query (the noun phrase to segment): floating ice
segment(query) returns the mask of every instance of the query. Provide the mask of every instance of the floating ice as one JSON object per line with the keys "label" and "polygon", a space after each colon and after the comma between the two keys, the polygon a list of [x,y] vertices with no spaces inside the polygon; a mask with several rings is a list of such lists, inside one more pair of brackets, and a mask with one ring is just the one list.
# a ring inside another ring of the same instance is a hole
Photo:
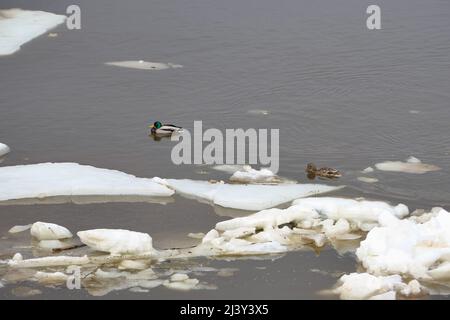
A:
{"label": "floating ice", "polygon": [[172,68],[180,68],[184,67],[181,65],[170,63],[161,63],[149,62],[142,60],[135,61],[129,60],[131,61],[125,61],[107,62],[104,64],[108,65],[121,67],[128,68],[146,70],[162,70]]}
{"label": "floating ice", "polygon": [[370,173],[374,171],[375,170],[371,167],[368,167],[366,168],[360,172],[364,173]]}
{"label": "floating ice", "polygon": [[32,224],[28,224],[30,225],[19,225],[15,226],[8,230],[10,231],[7,232],[12,233],[19,233],[27,230],[31,228],[32,226]]}
{"label": "floating ice", "polygon": [[323,246],[327,240],[355,240],[361,236],[355,232],[366,231],[378,225],[379,215],[384,214],[394,217],[405,217],[408,213],[408,208],[404,205],[392,206],[384,202],[346,199],[338,198],[306,198],[295,200],[292,206],[286,209],[280,209],[274,208],[260,211],[249,216],[236,218],[217,223],[214,229],[207,233],[198,247],[193,249],[194,252],[206,255],[238,255],[263,254],[284,252],[296,247],[312,242],[319,247]]}
{"label": "floating ice", "polygon": [[233,174],[230,178],[230,181],[242,183],[278,183],[282,180],[270,170],[266,168],[263,168],[259,170],[254,169],[250,166],[246,165],[242,169],[235,172]]}
{"label": "floating ice", "polygon": [[[6,154],[10,152],[10,149],[6,144],[0,143],[0,157],[1,157]],[[1,34],[1,29],[0,32]]]}
{"label": "floating ice", "polygon": [[364,231],[367,231],[379,224],[378,223],[379,216],[384,213],[401,218],[407,216],[409,213],[409,209],[403,204],[399,204],[396,206],[392,206],[385,202],[379,201],[358,200],[327,197],[323,197],[319,198],[308,198],[295,200],[293,204],[302,208],[302,210],[309,210],[317,212],[322,216],[336,221],[340,219],[345,219],[354,224],[360,229]]}
{"label": "floating ice", "polygon": [[62,266],[79,265],[83,265],[89,263],[89,258],[86,256],[81,257],[63,256],[50,256],[48,257],[37,258],[22,260],[9,260],[8,263],[9,266],[15,268],[30,268],[49,267]]}
{"label": "floating ice", "polygon": [[33,11],[18,9],[7,9],[3,10],[0,10],[0,56],[12,54],[19,50],[22,45],[43,34],[49,30],[64,22],[67,16],[62,15],[57,15],[52,13],[41,11]]}
{"label": "floating ice", "polygon": [[369,177],[357,177],[357,180],[368,183],[374,183],[379,181],[378,179]]}
{"label": "floating ice", "polygon": [[51,285],[57,284],[66,283],[67,280],[69,276],[64,273],[60,272],[45,272],[39,271],[34,274],[34,278],[41,283]]}
{"label": "floating ice", "polygon": [[217,166],[213,166],[212,169],[228,173],[233,174],[238,171],[243,170],[243,168],[246,166],[242,165],[215,165]]}
{"label": "floating ice", "polygon": [[270,112],[268,110],[258,109],[254,109],[246,111],[250,114],[257,115],[268,115]]}
{"label": "floating ice", "polygon": [[380,163],[375,164],[375,166],[378,170],[387,171],[400,172],[418,174],[422,174],[433,171],[437,171],[441,169],[441,168],[435,165],[427,164],[422,163],[420,160],[414,157],[409,157],[406,162],[396,161],[388,161]]}
{"label": "floating ice", "polygon": [[17,261],[21,261],[23,260],[23,256],[19,253],[17,253],[13,256],[12,260]]}
{"label": "floating ice", "polygon": [[135,260],[124,260],[120,262],[119,267],[118,265],[119,270],[143,270],[147,268],[147,263],[143,261]]}
{"label": "floating ice", "polygon": [[341,285],[335,289],[334,293],[339,294],[341,299],[352,300],[372,299],[373,300],[395,300],[398,292],[405,296],[416,295],[420,293],[422,289],[419,283],[415,280],[410,281],[408,284],[404,283],[401,276],[397,275],[385,276],[376,276],[366,273],[350,273],[352,274],[342,276],[339,281]]}
{"label": "floating ice", "polygon": [[252,210],[256,211],[277,206],[297,198],[305,197],[322,193],[334,191],[342,188],[344,186],[332,186],[316,184],[296,184],[274,185],[241,185],[235,184],[213,183],[205,181],[167,179],[166,183],[178,193],[185,196],[195,198],[215,204],[224,207],[246,210]]}
{"label": "floating ice", "polygon": [[195,239],[202,239],[205,235],[206,234],[199,232],[201,233],[190,233],[189,232],[188,237]]}
{"label": "floating ice", "polygon": [[376,275],[383,275],[398,274],[419,279],[430,279],[439,280],[450,276],[448,265],[450,261],[450,213],[442,209],[435,210],[431,218],[423,223],[418,223],[413,219],[406,219],[400,220],[392,216],[381,215],[380,220],[381,226],[371,230],[356,252],[358,258],[369,273]]}
{"label": "floating ice", "polygon": [[172,275],[169,280],[164,281],[163,284],[166,287],[171,289],[187,291],[188,290],[196,289],[198,284],[199,284],[199,280],[197,279],[191,278],[186,274],[177,273]]}
{"label": "floating ice", "polygon": [[42,163],[40,164],[23,165],[4,167],[0,167],[0,201],[12,199],[39,198],[67,195],[136,195],[160,197],[171,196],[174,192],[165,186],[158,183],[153,179],[141,178],[115,170],[104,169],[73,163]]}
{"label": "floating ice", "polygon": [[73,247],[73,244],[70,243],[65,241],[57,240],[42,240],[37,243],[39,248],[52,250],[55,249],[65,249]]}
{"label": "floating ice", "polygon": [[148,235],[149,234],[119,229],[96,229],[92,230],[81,231],[77,233],[83,243],[95,250],[106,252],[113,254],[134,254],[151,253],[155,252],[152,243],[152,238]]}
{"label": "floating ice", "polygon": [[30,232],[33,237],[39,240],[57,240],[71,238],[72,234],[67,228],[51,223],[37,222],[32,225]]}

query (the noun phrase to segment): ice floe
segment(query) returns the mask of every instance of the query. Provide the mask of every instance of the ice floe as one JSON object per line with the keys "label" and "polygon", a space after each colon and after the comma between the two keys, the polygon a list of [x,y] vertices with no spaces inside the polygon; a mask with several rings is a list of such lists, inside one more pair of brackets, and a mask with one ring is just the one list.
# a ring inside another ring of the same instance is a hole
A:
{"label": "ice floe", "polygon": [[89,263],[89,258],[86,256],[81,257],[69,256],[47,256],[49,257],[34,258],[30,259],[16,260],[9,260],[8,263],[9,266],[15,268],[30,268],[49,267],[62,266],[79,265],[83,265]]}
{"label": "ice floe", "polygon": [[164,281],[163,284],[166,287],[171,289],[187,291],[188,290],[196,289],[197,285],[199,284],[199,280],[194,278],[188,278],[190,277],[186,274],[182,274],[178,273],[172,275],[169,280]]}
{"label": "ice floe", "polygon": [[[125,230],[101,229],[82,231],[77,233],[83,243],[93,250],[107,252],[107,255],[69,256],[55,256],[27,259],[17,255],[6,263],[14,270],[33,268],[81,266],[83,276],[83,283],[89,293],[98,296],[117,290],[129,289],[135,292],[146,292],[150,289],[161,285],[174,290],[214,289],[215,286],[202,283],[198,280],[189,276],[190,271],[197,277],[212,268],[197,267],[187,271],[171,269],[158,274],[153,270],[159,263],[176,264],[191,258],[206,257],[227,257],[272,255],[299,249],[312,244],[318,247],[324,246],[329,241],[351,241],[360,238],[364,230],[369,232],[356,251],[356,255],[365,272],[341,276],[336,288],[330,293],[337,294],[343,299],[396,299],[400,297],[416,297],[429,291],[427,283],[447,284],[450,279],[450,213],[441,208],[434,208],[431,212],[415,211],[408,218],[409,210],[404,204],[392,205],[384,202],[327,197],[295,199],[287,209],[270,208],[247,216],[222,221],[203,236],[201,243],[194,247],[174,250],[157,250],[153,248],[152,239],[148,234]],[[42,283],[63,282],[67,275],[59,270],[59,274],[14,274],[3,279],[33,279]]]}
{"label": "ice floe", "polygon": [[183,66],[178,64],[168,63],[163,63],[149,62],[142,60],[133,61],[135,60],[130,60],[128,61],[123,61],[107,62],[104,64],[108,65],[127,68],[146,70],[163,70],[173,68],[182,68]]}
{"label": "ice floe", "polygon": [[412,219],[398,219],[392,216],[383,215],[379,218],[381,226],[371,230],[356,252],[358,258],[369,273],[376,275],[398,274],[419,279],[431,279],[438,280],[444,276],[450,278],[448,265],[450,261],[450,213],[442,209],[436,209],[427,222],[419,223]]}
{"label": "ice floe", "polygon": [[228,173],[233,174],[238,171],[243,170],[243,169],[245,165],[216,165],[211,168],[214,169],[214,170]]}
{"label": "ice floe", "polygon": [[250,166],[247,165],[242,167],[242,169],[235,172],[233,174],[230,178],[230,181],[234,182],[243,183],[265,183],[269,184],[274,183],[280,183],[281,179],[269,169],[265,168],[262,168],[259,170],[254,169]]}
{"label": "ice floe", "polygon": [[10,149],[6,144],[0,143],[0,157],[1,157],[5,155],[10,152]]}
{"label": "ice floe", "polygon": [[378,225],[380,215],[384,214],[394,217],[405,217],[409,212],[408,208],[402,204],[392,206],[384,202],[346,199],[338,198],[305,198],[295,200],[290,208],[282,209],[274,208],[260,211],[249,216],[236,218],[217,223],[215,227],[205,235],[200,245],[191,251],[196,252],[207,252],[214,255],[239,255],[277,253],[287,251],[294,247],[311,243],[321,248],[328,240],[354,240],[360,238],[359,231],[368,231]]}
{"label": "ice floe", "polygon": [[159,197],[165,197],[170,196],[175,192],[165,186],[158,183],[153,179],[141,178],[115,170],[103,169],[75,163],[42,163],[37,164],[0,167],[0,201],[13,199],[36,198],[41,198],[54,196],[71,195],[137,195]]}
{"label": "ice floe", "polygon": [[5,9],[0,11],[0,55],[9,55],[14,53],[19,50],[22,45],[43,34],[49,30],[64,22],[67,16],[62,15],[57,15],[52,13],[41,11],[34,11],[18,9]]}
{"label": "ice floe", "polygon": [[339,281],[339,286],[334,291],[335,294],[339,294],[341,299],[352,300],[361,300],[365,299],[378,300],[395,300],[398,293],[399,293],[405,296],[417,295],[421,293],[422,288],[417,280],[412,280],[408,283],[404,282],[401,276],[397,275],[385,276],[376,276],[366,273],[350,273],[352,274],[342,276]]}
{"label": "ice floe", "polygon": [[154,253],[155,251],[152,244],[152,238],[148,235],[149,234],[119,229],[96,229],[92,230],[80,231],[77,234],[83,243],[87,245],[92,249],[113,254],[131,254]]}
{"label": "ice floe", "polygon": [[400,172],[418,174],[423,174],[428,172],[437,171],[441,169],[441,168],[435,165],[422,163],[421,160],[414,157],[409,157],[405,162],[397,161],[387,161],[375,164],[375,167],[379,170],[385,171]]}
{"label": "ice floe", "polygon": [[166,179],[165,183],[172,188],[178,193],[187,197],[195,198],[221,206],[236,209],[257,211],[277,206],[281,204],[286,203],[298,198],[310,196],[333,191],[341,189],[344,186],[332,186],[317,184],[293,184],[271,185],[246,185],[218,183],[212,183],[205,181]]}
{"label": "ice floe", "polygon": [[300,207],[304,211],[308,210],[319,213],[320,216],[336,221],[340,219],[345,219],[358,228],[364,231],[367,231],[378,225],[379,217],[381,214],[386,213],[391,216],[402,218],[409,214],[409,210],[407,206],[403,204],[400,204],[393,206],[385,202],[379,201],[374,201],[347,199],[342,198],[324,197],[318,198],[308,198],[295,200],[293,204]]}
{"label": "ice floe", "polygon": [[365,177],[357,177],[357,181],[358,180],[362,182],[369,183],[375,183],[379,181],[377,178]]}
{"label": "ice floe", "polygon": [[367,273],[354,273],[343,276],[334,292],[344,299],[396,299],[398,294],[408,297],[421,295],[426,293],[441,294],[448,294],[449,290],[436,290],[435,286],[449,287],[450,273],[450,213],[441,208],[435,208],[430,212],[426,213],[414,212],[414,216],[405,219],[401,219],[383,212],[379,218],[379,226],[374,228],[369,232],[356,251],[356,255]]}
{"label": "ice floe", "polygon": [[372,167],[368,167],[364,169],[360,172],[365,173],[369,173],[374,172],[374,169]]}
{"label": "ice floe", "polygon": [[32,236],[38,240],[58,240],[70,238],[72,237],[72,233],[66,228],[57,224],[41,222],[37,222],[32,225],[30,232]]}
{"label": "ice floe", "polygon": [[255,115],[269,115],[270,112],[268,110],[258,109],[250,109],[252,110],[248,110],[247,113]]}
{"label": "ice floe", "polygon": [[11,228],[10,228],[8,232],[13,234],[15,233],[19,233],[27,230],[31,228],[32,226],[32,224],[28,224],[30,225],[18,225]]}

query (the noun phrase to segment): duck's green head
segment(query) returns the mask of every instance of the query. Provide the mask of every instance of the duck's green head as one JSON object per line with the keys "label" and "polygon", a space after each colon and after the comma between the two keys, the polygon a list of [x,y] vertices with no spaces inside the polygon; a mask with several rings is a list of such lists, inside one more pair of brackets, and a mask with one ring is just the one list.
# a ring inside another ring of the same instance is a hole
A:
{"label": "duck's green head", "polygon": [[162,127],[162,125],[160,121],[157,121],[155,122],[154,123],[151,127],[150,125],[150,128],[154,129],[152,128],[158,129]]}

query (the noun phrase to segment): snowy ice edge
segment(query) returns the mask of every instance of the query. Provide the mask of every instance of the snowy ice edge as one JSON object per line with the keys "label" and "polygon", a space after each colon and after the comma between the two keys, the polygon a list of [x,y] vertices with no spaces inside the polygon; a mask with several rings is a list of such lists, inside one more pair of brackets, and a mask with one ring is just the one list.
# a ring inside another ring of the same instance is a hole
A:
{"label": "snowy ice edge", "polygon": [[93,167],[88,165],[82,165],[75,163],[41,163],[35,164],[0,167],[0,201],[17,199],[38,198],[43,198],[55,196],[109,195],[137,195],[157,197],[168,197],[174,194],[174,190],[158,182],[158,179],[140,178],[134,176],[120,171]]}
{"label": "snowy ice edge", "polygon": [[141,178],[116,170],[97,168],[92,166],[73,163],[40,163],[36,164],[0,167],[0,201],[36,198],[40,199],[58,196],[128,195],[136,195],[158,197],[168,197],[176,193],[206,201],[224,207],[236,209],[257,211],[290,202],[294,199],[337,190],[344,186],[331,186],[316,184],[296,184],[292,183],[272,185],[250,185],[215,183],[204,181],[151,178]]}
{"label": "snowy ice edge", "polygon": [[6,9],[0,10],[0,56],[10,55],[20,50],[21,46],[29,42],[61,24],[66,20],[66,15],[59,15],[43,11],[33,11],[14,8],[15,9]]}

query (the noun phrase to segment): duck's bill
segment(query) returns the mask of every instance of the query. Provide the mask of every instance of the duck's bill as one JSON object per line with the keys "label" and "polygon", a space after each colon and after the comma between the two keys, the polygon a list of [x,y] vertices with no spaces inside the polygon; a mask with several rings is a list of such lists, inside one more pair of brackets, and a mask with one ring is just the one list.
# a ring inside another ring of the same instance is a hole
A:
{"label": "duck's bill", "polygon": [[151,125],[147,127],[153,129],[154,127],[154,125]]}

